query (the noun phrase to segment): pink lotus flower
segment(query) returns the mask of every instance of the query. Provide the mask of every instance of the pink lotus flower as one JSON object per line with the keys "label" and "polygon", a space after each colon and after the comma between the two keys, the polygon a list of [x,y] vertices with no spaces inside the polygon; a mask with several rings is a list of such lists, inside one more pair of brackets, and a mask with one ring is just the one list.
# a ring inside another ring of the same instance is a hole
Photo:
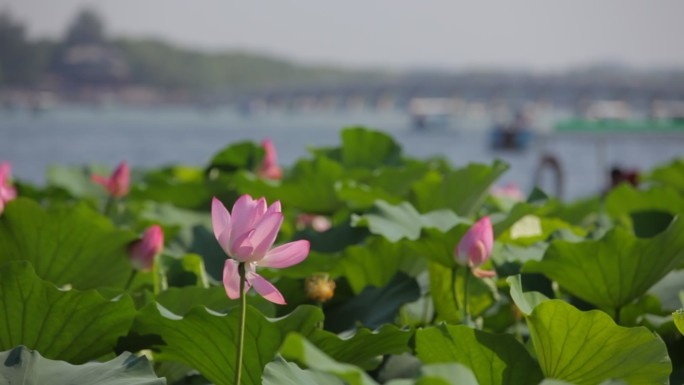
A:
{"label": "pink lotus flower", "polygon": [[92,180],[97,183],[102,185],[105,189],[112,197],[119,198],[126,196],[128,194],[130,185],[130,172],[126,161],[123,161],[115,170],[109,178],[97,175],[92,175]]}
{"label": "pink lotus flower", "polygon": [[283,220],[280,202],[276,201],[268,208],[265,198],[254,200],[250,195],[243,195],[235,203],[230,213],[216,197],[212,202],[212,222],[214,234],[220,245],[230,258],[226,260],[223,273],[223,281],[225,289],[229,298],[236,299],[240,297],[240,278],[238,270],[239,263],[245,263],[246,280],[245,293],[253,286],[258,293],[266,299],[277,304],[286,304],[282,295],[275,286],[256,273],[256,267],[285,268],[301,262],[308,256],[310,246],[308,241],[302,240],[291,242],[271,249]]}
{"label": "pink lotus flower", "polygon": [[4,211],[4,207],[6,203],[16,198],[17,194],[15,187],[9,185],[8,180],[11,173],[11,164],[7,161],[0,163],[0,214]]}
{"label": "pink lotus flower", "polygon": [[492,250],[493,242],[493,229],[489,217],[485,216],[475,223],[466,233],[461,239],[455,251],[455,259],[458,264],[465,266],[470,266],[473,270],[474,275],[481,278],[487,277],[491,277],[495,275],[494,271],[481,270],[480,268],[489,258]]}
{"label": "pink lotus flower", "polygon": [[153,225],[146,230],[142,239],[134,242],[129,248],[129,259],[134,268],[138,270],[147,271],[151,270],[153,266],[155,256],[162,252],[164,244],[164,239],[163,232],[160,226],[156,225]]}
{"label": "pink lotus flower", "polygon": [[498,197],[509,198],[515,201],[523,201],[525,198],[523,193],[520,189],[517,184],[512,182],[507,184],[502,187],[496,186],[492,187],[491,191],[492,195]]}
{"label": "pink lotus flower", "polygon": [[296,223],[298,228],[305,228],[309,227],[313,228],[316,232],[324,232],[330,229],[332,225],[329,219],[324,216],[312,214],[307,214],[303,213],[298,216]]}
{"label": "pink lotus flower", "polygon": [[282,175],[282,169],[278,166],[277,159],[277,153],[274,145],[270,139],[267,138],[263,140],[262,145],[265,151],[265,156],[261,165],[258,171],[258,175],[263,178],[277,180],[281,179]]}

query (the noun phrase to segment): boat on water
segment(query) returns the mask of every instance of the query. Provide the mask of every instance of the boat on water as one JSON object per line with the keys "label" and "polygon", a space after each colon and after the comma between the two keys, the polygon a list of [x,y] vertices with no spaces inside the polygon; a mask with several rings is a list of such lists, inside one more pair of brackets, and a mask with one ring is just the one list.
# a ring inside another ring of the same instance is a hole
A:
{"label": "boat on water", "polygon": [[450,127],[452,119],[457,113],[458,106],[453,99],[447,98],[414,98],[410,101],[408,110],[410,117],[412,130],[423,131],[438,129],[443,130]]}
{"label": "boat on water", "polygon": [[512,121],[507,123],[494,125],[490,134],[490,147],[495,150],[500,150],[519,151],[527,149],[531,145],[535,135],[529,125],[528,119],[521,113],[518,113]]}

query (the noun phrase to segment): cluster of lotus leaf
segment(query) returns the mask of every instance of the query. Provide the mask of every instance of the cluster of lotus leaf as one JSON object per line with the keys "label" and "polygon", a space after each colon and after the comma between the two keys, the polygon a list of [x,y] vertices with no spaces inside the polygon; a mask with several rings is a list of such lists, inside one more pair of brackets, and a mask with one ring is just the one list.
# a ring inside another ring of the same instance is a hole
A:
{"label": "cluster of lotus leaf", "polygon": [[[639,188],[623,184],[608,192],[572,202],[560,201],[535,188],[525,199],[490,193],[509,166],[501,161],[455,167],[443,158],[417,159],[406,156],[390,135],[361,128],[343,129],[338,147],[316,148],[272,179],[261,174],[265,147],[251,142],[233,143],[209,159],[204,167],[177,165],[144,170],[131,163],[130,188],[126,195],[112,200],[92,175],[109,175],[111,169],[95,166],[79,167],[51,166],[44,185],[31,185],[14,174],[15,198],[6,202],[0,220],[0,376],[11,383],[90,384],[233,384],[239,300],[229,299],[221,281],[226,255],[212,232],[211,208],[213,196],[229,207],[243,194],[281,202],[284,219],[275,245],[308,239],[311,251],[305,261],[284,269],[260,268],[259,273],[283,294],[286,305],[272,304],[253,291],[248,292],[242,384],[423,385],[681,384],[684,380],[684,313],[676,311],[684,306],[684,163],[680,159],[641,174]],[[494,231],[493,253],[482,269],[496,271],[495,277],[465,279],[467,269],[454,261],[454,249],[475,220],[489,215]],[[153,224],[163,229],[164,248],[150,269],[136,273],[129,260],[132,243]],[[463,323],[465,283],[472,323]]]}

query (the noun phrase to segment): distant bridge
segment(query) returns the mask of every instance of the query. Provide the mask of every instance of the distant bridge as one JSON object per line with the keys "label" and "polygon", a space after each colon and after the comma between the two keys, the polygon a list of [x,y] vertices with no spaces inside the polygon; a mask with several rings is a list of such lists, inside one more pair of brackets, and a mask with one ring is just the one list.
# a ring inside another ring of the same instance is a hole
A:
{"label": "distant bridge", "polygon": [[452,98],[470,102],[499,103],[515,107],[527,102],[545,102],[553,105],[578,110],[590,102],[600,100],[621,100],[637,110],[648,110],[653,102],[659,100],[671,100],[684,101],[684,80],[673,81],[644,79],[643,75],[637,78],[622,76],[613,79],[609,76],[590,78],[575,78],[563,76],[468,75],[446,76],[408,76],[386,79],[363,81],[322,82],[316,84],[264,87],[238,93],[227,91],[213,94],[206,102],[213,104],[230,105],[248,109],[254,106],[292,109],[307,108],[389,108],[406,109],[412,99],[427,97]]}

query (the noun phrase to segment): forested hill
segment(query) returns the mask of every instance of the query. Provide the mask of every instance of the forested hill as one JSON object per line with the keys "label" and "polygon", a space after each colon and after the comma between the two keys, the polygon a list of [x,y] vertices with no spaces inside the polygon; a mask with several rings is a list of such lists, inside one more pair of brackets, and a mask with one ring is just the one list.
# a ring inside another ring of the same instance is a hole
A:
{"label": "forested hill", "polygon": [[196,90],[206,90],[231,87],[244,88],[278,84],[303,83],[355,79],[380,76],[370,71],[358,71],[327,66],[304,65],[264,55],[237,51],[211,53],[180,48],[158,40],[118,39],[112,43],[123,55],[129,66],[131,82],[165,88],[186,88]]}
{"label": "forested hill", "polygon": [[45,85],[77,89],[84,86],[142,85],[164,90],[185,90],[193,92],[260,87],[265,85],[304,84],[309,82],[357,80],[380,76],[380,72],[356,70],[339,67],[296,64],[290,61],[258,54],[235,51],[217,52],[208,52],[176,46],[160,40],[109,37],[105,32],[104,22],[93,11],[80,12],[61,39],[33,40],[28,38],[25,26],[6,12],[0,12],[0,87],[39,87]]}

